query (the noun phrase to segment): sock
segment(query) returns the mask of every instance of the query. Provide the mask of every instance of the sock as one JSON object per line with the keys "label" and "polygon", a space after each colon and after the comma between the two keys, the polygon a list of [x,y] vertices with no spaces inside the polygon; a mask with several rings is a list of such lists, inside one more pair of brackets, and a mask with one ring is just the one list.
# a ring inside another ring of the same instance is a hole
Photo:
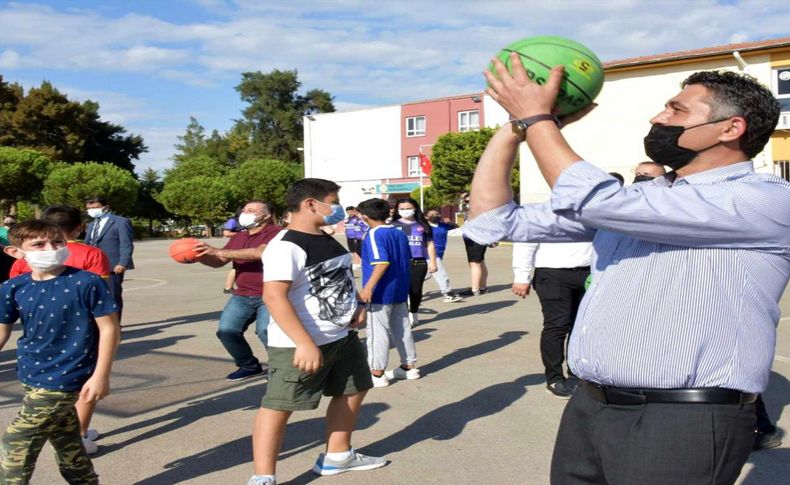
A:
{"label": "sock", "polygon": [[276,485],[276,475],[271,474],[273,475],[253,475],[252,479],[261,479],[265,480],[266,479],[270,479],[274,485]]}
{"label": "sock", "polygon": [[324,455],[328,458],[334,461],[342,461],[347,459],[351,457],[351,449],[348,450],[343,452],[338,452],[332,453],[328,452]]}

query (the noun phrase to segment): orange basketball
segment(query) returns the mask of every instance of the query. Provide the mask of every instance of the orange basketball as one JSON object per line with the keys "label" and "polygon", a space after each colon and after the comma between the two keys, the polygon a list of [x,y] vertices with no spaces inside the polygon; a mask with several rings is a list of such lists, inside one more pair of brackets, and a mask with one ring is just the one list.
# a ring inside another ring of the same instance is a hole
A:
{"label": "orange basketball", "polygon": [[193,245],[199,241],[194,238],[185,238],[174,241],[169,248],[169,254],[175,262],[189,264],[197,261],[197,255]]}

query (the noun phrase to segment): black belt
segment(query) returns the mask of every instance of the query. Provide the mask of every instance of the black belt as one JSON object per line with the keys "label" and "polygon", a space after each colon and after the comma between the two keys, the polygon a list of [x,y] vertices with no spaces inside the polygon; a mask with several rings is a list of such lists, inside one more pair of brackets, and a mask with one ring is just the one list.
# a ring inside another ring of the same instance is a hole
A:
{"label": "black belt", "polygon": [[605,404],[626,405],[637,405],[651,403],[723,404],[750,404],[756,401],[758,394],[741,392],[736,390],[721,388],[667,389],[640,389],[608,387],[582,380],[582,388],[594,399]]}

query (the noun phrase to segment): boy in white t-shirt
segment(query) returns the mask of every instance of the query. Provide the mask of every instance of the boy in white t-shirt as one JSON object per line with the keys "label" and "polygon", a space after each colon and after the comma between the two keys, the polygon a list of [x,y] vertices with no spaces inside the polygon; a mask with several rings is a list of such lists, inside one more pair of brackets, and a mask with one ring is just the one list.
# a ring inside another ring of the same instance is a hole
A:
{"label": "boy in white t-shirt", "polygon": [[254,422],[253,445],[255,474],[247,485],[272,485],[276,483],[275,472],[277,456],[281,447],[287,422],[293,410],[317,409],[322,394],[332,397],[326,414],[327,442],[326,453],[320,454],[312,471],[321,475],[332,475],[354,470],[369,470],[387,465],[386,459],[361,455],[351,447],[350,440],[364,396],[373,385],[364,347],[353,329],[366,323],[365,308],[359,304],[351,267],[351,256],[340,243],[320,230],[321,226],[336,224],[345,217],[344,208],[338,204],[339,185],[324,179],[303,179],[290,187],[287,196],[288,207],[293,211],[291,224],[270,242],[263,254],[264,284],[263,298],[271,314],[268,330],[269,384]]}

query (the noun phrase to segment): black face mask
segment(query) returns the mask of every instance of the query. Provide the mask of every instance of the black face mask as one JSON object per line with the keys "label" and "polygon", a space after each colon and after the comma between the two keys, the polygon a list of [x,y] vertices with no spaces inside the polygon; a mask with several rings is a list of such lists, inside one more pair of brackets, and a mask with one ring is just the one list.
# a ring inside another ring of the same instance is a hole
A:
{"label": "black face mask", "polygon": [[678,140],[683,133],[687,130],[706,125],[720,122],[729,118],[725,118],[688,127],[678,126],[652,125],[649,133],[644,139],[644,145],[645,151],[648,157],[657,163],[671,167],[673,170],[677,170],[685,166],[699,154],[720,144],[722,142],[718,142],[706,148],[697,151],[682,147],[678,145]]}
{"label": "black face mask", "polygon": [[633,178],[633,183],[643,182],[646,181],[652,180],[656,177],[653,176],[641,174],[642,175],[636,175],[634,179]]}
{"label": "black face mask", "polygon": [[429,221],[435,224],[439,224],[441,221],[441,217],[439,216],[435,217],[433,217],[429,219]]}

